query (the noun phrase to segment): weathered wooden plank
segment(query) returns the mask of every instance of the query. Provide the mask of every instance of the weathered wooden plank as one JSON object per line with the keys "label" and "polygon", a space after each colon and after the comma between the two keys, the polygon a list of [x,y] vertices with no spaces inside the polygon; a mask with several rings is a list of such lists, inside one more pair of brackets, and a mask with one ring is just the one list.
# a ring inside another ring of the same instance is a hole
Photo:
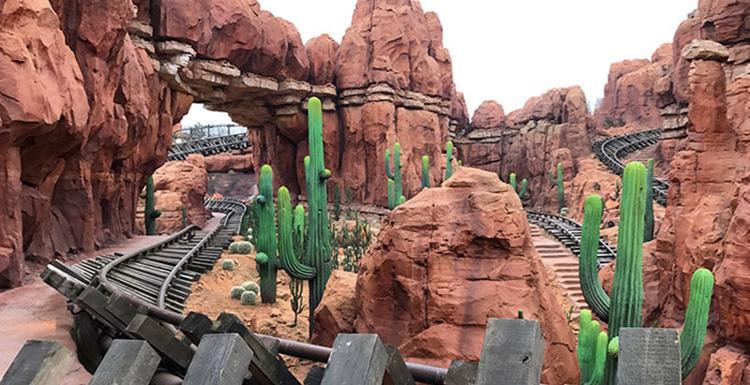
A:
{"label": "weathered wooden plank", "polygon": [[388,355],[388,362],[386,368],[386,377],[383,382],[383,385],[416,385],[416,384],[401,355],[397,349],[391,346],[386,346],[386,350]]}
{"label": "weathered wooden plank", "polygon": [[491,319],[488,323],[477,371],[476,385],[539,385],[541,378],[544,349],[544,342],[538,321],[517,319]]}
{"label": "weathered wooden plank", "polygon": [[239,318],[232,314],[226,313],[222,313],[217,319],[212,329],[212,333],[237,333],[242,337],[254,353],[250,368],[253,379],[257,381],[262,385],[299,385],[299,381],[292,375],[281,361],[249,330]]}
{"label": "weathered wooden plank", "polygon": [[146,341],[165,358],[167,363],[180,373],[184,373],[187,370],[195,352],[189,346],[180,340],[169,330],[164,327],[154,319],[142,314],[137,314],[127,326],[127,332],[138,338]]}
{"label": "weathered wooden plank", "polygon": [[303,385],[321,385],[322,380],[326,370],[322,367],[317,365],[313,365],[310,369],[304,381]]}
{"label": "weathered wooden plank", "polygon": [[146,314],[145,310],[140,311],[120,294],[112,294],[107,301],[107,310],[123,324],[128,325],[137,314]]}
{"label": "weathered wooden plank", "polygon": [[107,352],[103,360],[97,369],[88,385],[110,385],[114,384],[131,385],[148,385],[150,382],[161,360],[157,352],[146,341],[128,340],[115,340]]}
{"label": "weathered wooden plank", "polygon": [[205,335],[201,340],[197,351],[184,379],[183,385],[240,385],[249,373],[248,369],[253,356],[253,352],[239,335],[235,333],[221,334]]}
{"label": "weathered wooden plank", "polygon": [[476,380],[478,366],[478,362],[471,362],[467,361],[453,360],[449,366],[444,385],[473,385]]}
{"label": "weathered wooden plank", "polygon": [[339,334],[334,342],[333,349],[327,365],[322,385],[381,385],[385,377],[386,368],[389,362],[388,352],[376,334]]}
{"label": "weathered wooden plank", "polygon": [[210,318],[203,314],[195,312],[190,312],[184,319],[179,326],[179,330],[195,345],[199,345],[202,337],[210,332],[213,324]]}
{"label": "weathered wooden plank", "polygon": [[53,341],[30,340],[26,342],[13,361],[0,382],[0,385],[57,385],[68,370],[74,359],[73,355],[63,346],[59,342]]}
{"label": "weathered wooden plank", "polygon": [[108,301],[107,296],[102,293],[95,288],[90,286],[85,289],[79,296],[76,303],[91,314],[95,316],[99,320],[118,330],[125,330],[127,324],[121,321],[117,316],[113,314],[107,309]]}
{"label": "weathered wooden plank", "polygon": [[673,329],[647,328],[621,328],[619,335],[619,345],[617,375],[617,385],[679,385],[681,381],[681,357],[678,333]]}

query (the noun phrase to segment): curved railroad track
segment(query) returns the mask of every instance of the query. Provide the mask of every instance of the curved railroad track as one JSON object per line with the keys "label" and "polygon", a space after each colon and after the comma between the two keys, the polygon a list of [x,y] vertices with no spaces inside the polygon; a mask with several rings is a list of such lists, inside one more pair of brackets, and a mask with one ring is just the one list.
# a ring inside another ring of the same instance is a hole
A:
{"label": "curved railroad track", "polygon": [[[578,257],[580,257],[580,242],[582,229],[581,225],[571,219],[551,214],[528,211],[527,214],[530,222],[540,227],[555,238],[574,253]],[[616,249],[600,238],[597,256],[598,264],[600,268],[612,262],[616,257]]]}
{"label": "curved railroad track", "polygon": [[168,153],[168,161],[182,160],[186,159],[188,155],[198,153],[207,156],[214,155],[235,150],[243,150],[251,147],[247,137],[247,133],[236,134],[192,140],[182,142],[174,141]]}
{"label": "curved railroad track", "polygon": [[[634,152],[649,146],[657,144],[662,133],[662,128],[634,133],[609,138],[595,142],[592,146],[592,150],[598,158],[609,170],[618,175],[622,176],[625,165],[621,159]],[[654,192],[654,200],[662,206],[666,206],[669,186],[668,182],[659,178],[654,178],[653,186]]]}
{"label": "curved railroad track", "polygon": [[182,313],[186,301],[191,292],[191,284],[199,278],[201,274],[212,268],[233,235],[238,234],[246,208],[244,203],[231,199],[206,199],[206,207],[211,211],[225,214],[218,226],[211,231],[204,231],[193,225],[187,227],[171,235],[166,239],[154,245],[126,254],[115,253],[101,256],[67,267],[59,262],[53,262],[50,266],[73,275],[85,285],[98,284],[109,292],[131,296],[150,306],[178,313]]}

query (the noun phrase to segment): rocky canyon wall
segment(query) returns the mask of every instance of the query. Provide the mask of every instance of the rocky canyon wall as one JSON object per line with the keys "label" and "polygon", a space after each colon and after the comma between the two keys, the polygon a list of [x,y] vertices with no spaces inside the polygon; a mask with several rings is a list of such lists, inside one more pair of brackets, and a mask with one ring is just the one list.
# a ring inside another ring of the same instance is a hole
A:
{"label": "rocky canyon wall", "polygon": [[502,106],[493,101],[484,102],[474,113],[470,128],[457,136],[454,141],[459,149],[460,157],[464,164],[493,172],[507,181],[510,173],[516,173],[518,180],[525,178],[529,181],[528,192],[532,206],[550,208],[556,211],[556,198],[549,177],[549,172],[559,163],[563,164],[566,183],[570,181],[577,172],[577,158],[591,154],[591,144],[589,133],[591,124],[588,115],[585,95],[580,87],[553,89],[540,96],[529,99],[522,109],[512,112],[505,117]]}

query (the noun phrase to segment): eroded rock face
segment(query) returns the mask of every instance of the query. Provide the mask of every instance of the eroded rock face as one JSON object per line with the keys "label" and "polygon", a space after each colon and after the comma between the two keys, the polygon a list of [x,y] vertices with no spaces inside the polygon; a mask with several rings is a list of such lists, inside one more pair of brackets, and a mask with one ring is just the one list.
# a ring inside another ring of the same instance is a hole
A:
{"label": "eroded rock face", "polygon": [[656,128],[662,126],[661,109],[674,103],[671,80],[672,56],[672,44],[664,44],[655,51],[650,60],[629,60],[612,64],[604,91],[604,97],[594,116],[597,127],[606,128],[628,124],[636,124],[645,128]]}
{"label": "eroded rock face", "polygon": [[[514,111],[505,117],[503,125],[497,117],[500,110],[492,103],[483,104],[474,115],[471,131],[455,139],[463,164],[496,173],[506,181],[510,173],[516,173],[519,180],[526,178],[529,184],[528,191],[532,205],[557,211],[557,205],[554,191],[549,179],[549,172],[560,162],[564,163],[566,182],[570,181],[576,173],[577,167],[575,160],[591,153],[591,142],[589,136],[589,123],[585,95],[580,87],[553,89],[540,96],[529,99],[522,109]],[[490,115],[495,117],[494,121],[489,120]]]}
{"label": "eroded rock face", "polygon": [[193,98],[171,90],[160,80],[146,51],[133,43],[125,29],[136,17],[131,1],[116,0],[89,7],[72,2],[43,2],[21,1],[5,4],[0,19],[4,33],[0,59],[0,92],[7,97],[0,100],[0,150],[4,170],[0,192],[5,207],[15,207],[14,212],[2,219],[3,242],[0,246],[0,285],[7,286],[20,284],[20,255],[42,262],[70,252],[91,251],[103,243],[134,232],[137,198],[144,180],[165,158],[173,125],[187,110]]}
{"label": "eroded rock face", "polygon": [[357,332],[376,332],[387,343],[396,345],[405,356],[432,364],[447,365],[450,359],[478,360],[486,321],[492,317],[515,318],[518,310],[523,310],[526,318],[540,321],[546,341],[544,383],[577,383],[577,362],[575,356],[575,339],[565,320],[564,310],[550,289],[551,282],[532,244],[527,220],[517,195],[493,173],[461,166],[451,179],[443,183],[442,187],[427,189],[391,212],[377,238],[363,259],[357,279],[355,303]]}
{"label": "eroded rock face", "polygon": [[484,101],[475,111],[471,119],[472,129],[483,129],[501,128],[505,126],[506,122],[505,114],[502,105],[494,101],[490,100],[488,101]]}
{"label": "eroded rock face", "polygon": [[341,333],[353,333],[355,316],[354,305],[354,298],[357,274],[340,270],[334,270],[328,280],[322,301],[315,310],[315,329],[312,334],[311,339],[312,343],[324,346],[332,346],[337,335]]}
{"label": "eroded rock face", "polygon": [[306,49],[310,66],[310,82],[313,84],[326,84],[334,82],[336,55],[340,44],[328,35],[325,34],[314,38],[307,42]]}

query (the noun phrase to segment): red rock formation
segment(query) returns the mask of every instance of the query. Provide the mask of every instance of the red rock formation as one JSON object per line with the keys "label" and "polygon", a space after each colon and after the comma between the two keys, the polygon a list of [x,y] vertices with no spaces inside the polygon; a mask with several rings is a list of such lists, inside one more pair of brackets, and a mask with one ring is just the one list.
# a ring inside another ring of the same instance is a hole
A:
{"label": "red rock formation", "polygon": [[311,340],[312,343],[325,346],[332,346],[337,335],[341,333],[353,333],[355,316],[354,305],[354,295],[355,291],[357,274],[340,270],[334,270],[331,275],[326,285],[324,296],[321,302],[315,310],[315,329],[312,333]]}
{"label": "red rock formation", "polygon": [[[549,180],[549,172],[562,160],[565,164],[565,180],[569,181],[576,173],[577,167],[575,160],[590,153],[589,125],[585,95],[580,87],[553,89],[540,96],[529,99],[522,109],[514,111],[505,118],[505,125],[490,127],[501,123],[498,119],[491,123],[484,116],[497,116],[499,109],[490,103],[483,104],[474,115],[476,122],[472,121],[472,131],[456,139],[457,144],[464,164],[497,173],[503,178],[508,178],[509,173],[516,173],[519,179],[526,178],[529,182],[528,190],[533,206],[545,207],[556,211],[556,198]],[[487,112],[490,108],[496,112]]]}
{"label": "red rock formation", "polygon": [[326,84],[334,82],[335,66],[335,60],[339,45],[330,35],[325,34],[314,38],[307,42],[306,49],[310,66],[310,82],[313,84]]}
{"label": "red rock formation", "polygon": [[548,277],[531,241],[528,223],[520,202],[510,186],[500,182],[495,174],[462,166],[442,187],[424,190],[389,215],[375,242],[362,260],[357,282],[355,302],[356,318],[355,327],[358,332],[377,332],[386,343],[397,345],[405,356],[434,364],[447,365],[450,359],[478,359],[486,321],[491,317],[514,318],[519,310],[523,310],[526,318],[540,321],[546,341],[545,363],[543,382],[552,384],[575,383],[577,379],[574,337],[565,320],[563,307],[551,291],[552,280]]}
{"label": "red rock formation", "polygon": [[598,128],[606,128],[628,124],[636,124],[645,128],[661,127],[662,121],[660,110],[668,105],[674,103],[671,80],[672,50],[671,44],[664,44],[657,49],[652,56],[651,60],[629,60],[612,64],[607,83],[604,90],[604,97],[601,104],[593,115]]}
{"label": "red rock formation", "polygon": [[505,114],[502,105],[494,101],[490,100],[483,102],[475,111],[472,117],[471,122],[472,129],[484,129],[501,128],[505,126],[506,122]]}
{"label": "red rock formation", "polygon": [[3,240],[0,246],[0,286],[20,284],[21,246],[28,257],[42,261],[73,251],[91,251],[100,243],[132,233],[138,193],[146,175],[165,159],[173,123],[186,113],[192,98],[168,89],[154,72],[153,65],[144,49],[134,46],[125,29],[135,17],[131,1],[104,2],[96,7],[82,6],[74,2],[53,1],[52,6],[43,2],[19,1],[5,4],[0,19],[4,33],[0,61],[1,82],[0,115],[2,122],[0,152],[4,171],[0,195],[15,211],[2,218]]}
{"label": "red rock formation", "polygon": [[204,198],[207,192],[207,185],[208,177],[203,156],[198,154],[190,154],[185,161],[176,161],[168,162],[153,173],[155,196],[155,208],[161,212],[161,216],[157,220],[157,234],[167,234],[179,230],[182,226],[182,208],[186,209],[187,223],[197,225],[201,227],[205,225],[208,214],[204,206]]}

